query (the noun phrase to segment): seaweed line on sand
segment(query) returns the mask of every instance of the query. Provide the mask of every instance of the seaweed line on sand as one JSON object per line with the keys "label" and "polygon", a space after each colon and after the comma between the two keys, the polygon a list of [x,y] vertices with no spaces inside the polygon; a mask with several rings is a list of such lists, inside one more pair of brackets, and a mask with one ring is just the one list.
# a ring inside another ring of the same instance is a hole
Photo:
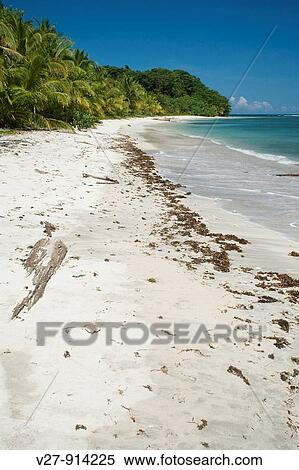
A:
{"label": "seaweed line on sand", "polygon": [[[127,158],[122,164],[134,177],[138,177],[142,179],[147,190],[161,196],[164,201],[164,209],[162,217],[155,225],[152,235],[159,235],[164,243],[173,247],[178,254],[173,260],[185,265],[189,270],[195,270],[204,263],[210,263],[216,271],[228,273],[232,270],[231,252],[242,253],[244,246],[248,245],[250,241],[232,234],[215,233],[210,231],[200,214],[192,210],[181,201],[187,196],[183,191],[183,186],[162,177],[157,171],[154,157],[141,150],[129,136],[123,136],[115,140],[112,147],[123,152]],[[299,304],[299,280],[288,275],[271,272],[256,272],[248,267],[247,272],[256,290],[249,295],[255,296],[259,303],[269,303],[287,300],[292,304]],[[266,294],[275,291],[278,296],[284,297],[278,299]],[[248,295],[246,291],[235,292],[242,295]],[[155,248],[155,243],[151,242],[148,247]],[[233,293],[233,289],[227,288]]]}

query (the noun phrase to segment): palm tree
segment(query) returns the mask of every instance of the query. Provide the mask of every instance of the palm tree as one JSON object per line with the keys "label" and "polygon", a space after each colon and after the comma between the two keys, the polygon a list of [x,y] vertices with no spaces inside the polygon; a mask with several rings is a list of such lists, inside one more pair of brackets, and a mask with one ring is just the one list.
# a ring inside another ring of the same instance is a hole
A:
{"label": "palm tree", "polygon": [[49,129],[57,127],[70,127],[62,122],[46,115],[47,108],[54,106],[67,106],[70,100],[68,92],[67,84],[60,80],[56,80],[51,77],[49,73],[49,68],[45,58],[40,55],[34,55],[31,60],[23,65],[10,68],[8,81],[5,95],[3,96],[2,107],[6,107],[6,119],[11,125],[38,128],[45,128]]}
{"label": "palm tree", "polygon": [[17,59],[23,59],[27,50],[28,43],[34,33],[34,29],[30,23],[24,21],[20,12],[2,7],[0,10],[0,49],[2,54],[8,58]]}
{"label": "palm tree", "polygon": [[96,100],[100,101],[102,109],[102,117],[106,116],[111,117],[115,117],[127,115],[129,111],[129,106],[122,91],[120,86],[117,86],[117,82],[108,77],[106,73],[102,73],[98,69],[97,75],[93,84],[93,89],[95,93]]}
{"label": "palm tree", "polygon": [[35,28],[32,23],[24,20],[20,11],[4,7],[0,4],[0,126],[52,129],[61,127],[71,129],[71,125],[78,126],[89,125],[106,116],[115,117],[133,114],[143,115],[161,112],[161,107],[153,95],[147,93],[139,83],[135,81],[129,68],[119,69],[121,75],[110,76],[105,67],[99,67],[89,59],[87,53],[79,49],[72,49],[72,41],[56,32],[56,28],[46,20],[41,20]]}
{"label": "palm tree", "polygon": [[133,79],[130,75],[126,73],[122,77],[120,83],[121,89],[125,97],[125,99],[128,103],[129,107],[133,113],[137,110],[140,104],[140,101],[142,101],[144,90],[140,84]]}
{"label": "palm tree", "polygon": [[88,68],[92,66],[93,68],[94,64],[90,59],[89,60],[88,54],[84,51],[77,48],[77,49],[74,50],[72,55],[72,59],[75,65],[81,68],[86,70]]}

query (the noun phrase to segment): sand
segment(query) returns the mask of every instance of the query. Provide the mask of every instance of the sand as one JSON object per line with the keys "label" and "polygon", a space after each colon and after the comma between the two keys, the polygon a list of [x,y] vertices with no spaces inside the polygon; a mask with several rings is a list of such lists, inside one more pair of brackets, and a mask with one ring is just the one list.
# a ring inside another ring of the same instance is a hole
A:
{"label": "sand", "polygon": [[185,123],[183,128],[179,128],[182,123],[166,122],[162,124],[158,122],[158,125],[148,124],[143,135],[146,140],[149,151],[158,155],[157,162],[159,171],[165,176],[186,185],[195,194],[216,200],[225,209],[231,212],[241,213],[250,220],[279,232],[299,243],[298,215],[299,211],[299,179],[294,177],[278,177],[277,174],[298,174],[298,167],[295,162],[291,164],[287,159],[281,158],[279,162],[275,161],[275,157],[265,158],[260,158],[254,155],[248,155],[207,139],[188,137],[187,134],[195,131],[188,131],[188,127]]}
{"label": "sand", "polygon": [[[107,120],[95,129],[71,134],[52,132],[29,132],[1,137],[0,255],[1,259],[0,289],[1,335],[0,369],[1,421],[0,438],[1,448],[16,449],[164,449],[294,449],[298,447],[298,402],[296,396],[298,381],[298,319],[297,287],[285,287],[270,274],[265,280],[254,278],[259,271],[276,271],[297,277],[299,258],[288,256],[291,251],[299,251],[298,244],[273,231],[248,222],[245,218],[219,208],[212,199],[189,196],[184,197],[184,188],[173,189],[158,178],[153,169],[143,170],[147,157],[137,149],[147,147],[141,137],[142,127],[152,119]],[[111,346],[105,344],[103,326],[97,334],[97,322],[118,322],[125,328],[136,322],[149,326],[157,322],[166,322],[164,337],[170,337],[169,344],[127,344],[119,335],[120,327],[116,328]],[[194,224],[205,223],[211,232],[227,233],[249,240],[248,244],[232,241],[242,252],[222,248],[228,240],[200,234],[177,224],[177,203],[185,217],[190,207],[204,218]],[[249,341],[213,341],[219,324],[235,327],[251,325],[254,330],[261,326],[263,338]],[[188,323],[193,333],[203,324],[213,339],[199,344],[175,344],[173,323]],[[37,345],[37,325],[41,322],[61,322],[56,336],[48,337],[44,346]],[[193,241],[210,252],[204,263],[193,261],[203,253],[195,254],[184,241]],[[69,345],[63,338],[63,333],[82,339],[96,338],[92,345],[85,346]],[[218,270],[215,253],[222,251],[229,261],[229,271]],[[64,328],[68,322],[84,322],[73,331]],[[116,184],[98,177],[116,180]]]}

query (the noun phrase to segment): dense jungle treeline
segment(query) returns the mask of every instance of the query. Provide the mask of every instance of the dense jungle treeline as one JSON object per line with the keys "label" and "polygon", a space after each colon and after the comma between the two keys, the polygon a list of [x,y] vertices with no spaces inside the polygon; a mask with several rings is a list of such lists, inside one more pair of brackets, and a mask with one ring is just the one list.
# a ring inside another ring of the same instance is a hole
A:
{"label": "dense jungle treeline", "polygon": [[90,127],[103,118],[113,118],[131,116],[176,115],[188,114],[207,115],[228,115],[230,108],[228,100],[217,92],[208,88],[197,78],[182,70],[170,70],[158,68],[147,71],[134,71],[127,67],[100,66],[91,60],[86,52],[74,48],[71,40],[58,33],[55,27],[48,20],[41,20],[38,24],[25,20],[22,12],[0,4],[0,128],[56,129],[61,128],[68,129]]}

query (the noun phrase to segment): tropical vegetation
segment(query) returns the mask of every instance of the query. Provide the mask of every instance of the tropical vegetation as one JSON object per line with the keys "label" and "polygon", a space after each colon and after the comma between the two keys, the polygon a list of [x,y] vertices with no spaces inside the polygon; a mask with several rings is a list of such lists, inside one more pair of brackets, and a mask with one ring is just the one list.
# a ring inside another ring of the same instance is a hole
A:
{"label": "tropical vegetation", "polygon": [[220,115],[228,115],[230,111],[230,107],[228,99],[217,92],[204,85],[198,77],[193,76],[187,72],[182,70],[170,70],[162,68],[156,68],[146,71],[135,71],[131,70],[127,67],[121,68],[106,66],[105,68],[111,77],[116,78],[129,74],[135,80],[149,93],[154,94],[163,108],[164,114],[183,115],[191,114],[209,116]]}
{"label": "tropical vegetation", "polygon": [[90,127],[103,118],[112,118],[130,116],[147,116],[167,114],[179,114],[226,115],[229,111],[229,104],[227,99],[204,85],[198,78],[180,70],[154,69],[142,72],[134,71],[127,67],[121,68],[99,65],[90,59],[86,52],[74,48],[71,40],[59,33],[53,25],[46,20],[42,20],[36,24],[25,19],[22,11],[6,7],[0,4],[0,128],[11,128],[50,129],[63,128],[68,129]]}

